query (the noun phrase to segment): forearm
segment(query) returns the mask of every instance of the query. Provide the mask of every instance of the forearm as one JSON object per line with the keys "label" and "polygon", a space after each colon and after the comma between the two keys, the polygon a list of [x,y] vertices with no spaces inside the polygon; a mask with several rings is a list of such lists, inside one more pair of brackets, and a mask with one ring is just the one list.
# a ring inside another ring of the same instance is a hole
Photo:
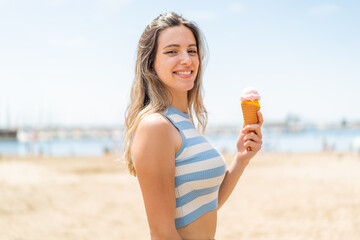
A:
{"label": "forearm", "polygon": [[218,210],[224,204],[229,197],[236,185],[239,179],[249,162],[249,160],[245,160],[240,154],[237,154],[232,162],[230,166],[227,170],[223,181],[221,185],[219,190],[218,201]]}

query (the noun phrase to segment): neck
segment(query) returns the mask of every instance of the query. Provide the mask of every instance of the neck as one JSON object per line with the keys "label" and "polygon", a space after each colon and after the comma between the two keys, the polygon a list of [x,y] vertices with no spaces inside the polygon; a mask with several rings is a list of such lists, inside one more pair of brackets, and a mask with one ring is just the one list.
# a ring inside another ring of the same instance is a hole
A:
{"label": "neck", "polygon": [[186,114],[188,114],[188,108],[187,104],[177,104],[173,102],[171,105],[173,107]]}
{"label": "neck", "polygon": [[170,105],[175,108],[184,113],[188,114],[188,106],[187,91],[186,94],[182,94],[181,96],[172,94],[174,95],[172,96],[172,101]]}

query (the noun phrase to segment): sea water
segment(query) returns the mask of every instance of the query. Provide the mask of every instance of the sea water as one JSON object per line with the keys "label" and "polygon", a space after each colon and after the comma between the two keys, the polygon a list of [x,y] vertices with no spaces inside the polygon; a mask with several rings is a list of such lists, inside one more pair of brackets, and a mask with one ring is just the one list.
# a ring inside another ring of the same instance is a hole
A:
{"label": "sea water", "polygon": [[48,156],[100,156],[107,152],[113,152],[117,153],[121,151],[123,147],[123,142],[115,141],[111,139],[54,139],[56,140],[45,141],[19,142],[15,140],[9,141],[0,141],[0,155],[5,156],[13,155],[18,156],[37,156],[41,155]]}
{"label": "sea water", "polygon": [[[344,129],[322,130],[307,130],[299,132],[274,132],[265,128],[263,130],[263,141],[262,152],[269,152],[294,153],[313,152],[311,153],[326,151],[340,152],[359,151],[353,144],[355,138],[360,137],[360,129]],[[20,142],[13,140],[5,140],[0,141],[0,156],[7,156],[14,155],[17,156],[39,155],[52,156],[100,156],[107,152],[114,153],[120,153],[123,148],[123,140],[114,140],[110,139],[57,139],[44,141]],[[211,144],[215,146],[220,152],[236,153],[236,147],[237,133],[225,133],[223,134],[210,134],[206,135]]]}
{"label": "sea water", "polygon": [[[343,129],[321,130],[306,130],[299,132],[274,132],[263,128],[263,140],[262,151],[267,152],[297,153],[302,153],[307,152],[312,153],[326,151],[341,152],[358,151],[354,145],[355,138],[360,137],[360,129]],[[237,134],[227,134],[225,135],[209,135],[208,137],[209,141],[221,151],[233,153],[236,151],[236,146]]]}

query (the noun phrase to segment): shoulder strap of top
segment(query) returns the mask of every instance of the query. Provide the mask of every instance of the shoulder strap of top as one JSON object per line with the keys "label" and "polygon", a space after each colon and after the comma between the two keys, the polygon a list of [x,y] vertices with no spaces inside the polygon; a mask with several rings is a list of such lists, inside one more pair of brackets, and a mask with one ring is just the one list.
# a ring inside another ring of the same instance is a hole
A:
{"label": "shoulder strap of top", "polygon": [[161,113],[176,127],[176,128],[180,133],[182,137],[182,145],[180,149],[176,154],[175,157],[178,157],[187,145],[187,140],[183,132],[185,129],[194,128],[192,124],[188,115],[182,112],[175,108],[170,106],[168,109]]}
{"label": "shoulder strap of top", "polygon": [[171,121],[175,123],[183,121],[189,121],[190,119],[189,115],[180,111],[177,109],[171,106],[169,106],[169,108],[163,112],[163,116],[164,115],[169,118],[170,118]]}

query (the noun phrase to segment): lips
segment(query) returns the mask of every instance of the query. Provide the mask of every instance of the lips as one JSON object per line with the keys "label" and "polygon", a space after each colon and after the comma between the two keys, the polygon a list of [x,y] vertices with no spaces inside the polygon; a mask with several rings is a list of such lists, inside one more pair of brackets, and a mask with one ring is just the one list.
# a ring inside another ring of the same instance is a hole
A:
{"label": "lips", "polygon": [[188,75],[192,73],[192,71],[178,71],[176,72],[175,73],[175,74],[182,75]]}
{"label": "lips", "polygon": [[173,73],[178,76],[181,77],[191,77],[193,73],[193,71],[189,69],[185,69],[187,70],[182,70],[174,71]]}

